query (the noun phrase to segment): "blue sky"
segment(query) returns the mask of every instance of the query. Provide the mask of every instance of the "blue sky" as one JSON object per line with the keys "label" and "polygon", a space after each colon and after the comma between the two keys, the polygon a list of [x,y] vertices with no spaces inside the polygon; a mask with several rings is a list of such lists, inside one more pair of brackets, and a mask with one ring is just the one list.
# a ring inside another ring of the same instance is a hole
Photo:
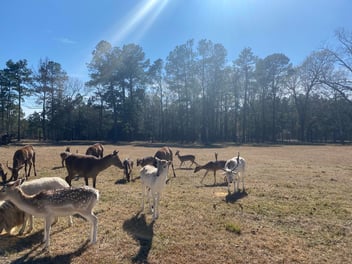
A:
{"label": "blue sky", "polygon": [[194,39],[196,43],[201,39],[206,39],[223,44],[227,51],[229,63],[235,59],[243,48],[251,47],[255,55],[263,58],[268,55],[279,52],[288,56],[295,65],[300,64],[309,53],[320,48],[327,43],[331,44],[334,38],[334,31],[339,28],[352,29],[351,13],[352,0],[98,0],[12,0],[2,1],[0,12],[1,39],[0,44],[0,67],[4,69],[7,60],[27,59],[30,67],[37,68],[40,59],[48,58],[61,64],[63,68],[70,76],[79,78],[83,81],[88,80],[86,65],[91,59],[91,54],[99,40],[106,40],[115,46],[121,47],[125,44],[132,43],[139,44],[152,61],[159,58],[165,59],[174,48],[190,39]]}

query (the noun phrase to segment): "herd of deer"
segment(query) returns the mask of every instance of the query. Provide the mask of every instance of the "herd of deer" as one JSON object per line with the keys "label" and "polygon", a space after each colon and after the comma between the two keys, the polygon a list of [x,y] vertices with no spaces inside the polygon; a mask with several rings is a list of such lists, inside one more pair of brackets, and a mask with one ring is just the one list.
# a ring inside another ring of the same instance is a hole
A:
{"label": "herd of deer", "polygon": [[[111,154],[104,156],[104,148],[102,144],[96,143],[88,148],[85,155],[70,152],[70,147],[60,154],[62,166],[66,166],[68,174],[64,180],[58,177],[46,177],[27,182],[33,165],[34,175],[37,175],[35,164],[35,151],[32,145],[28,145],[17,150],[14,154],[12,167],[7,166],[11,173],[11,177],[7,181],[7,176],[0,162],[0,173],[3,183],[3,187],[0,191],[0,201],[5,201],[0,207],[0,221],[3,217],[3,224],[0,223],[0,234],[3,228],[8,232],[19,223],[13,220],[17,224],[11,226],[11,221],[2,215],[2,211],[11,210],[7,208],[13,208],[12,214],[16,214],[24,219],[20,234],[24,231],[27,219],[31,219],[30,230],[32,230],[32,216],[43,217],[45,221],[44,235],[45,249],[49,247],[49,239],[51,226],[58,216],[68,216],[79,214],[91,223],[90,243],[95,243],[97,236],[97,218],[92,211],[99,198],[99,192],[96,188],[96,179],[98,174],[112,165],[124,170],[127,181],[131,181],[131,174],[133,166],[133,161],[129,159],[121,161],[116,150]],[[167,176],[170,164],[175,178],[176,176],[173,161],[173,154],[171,148],[163,147],[157,151],[155,155],[137,159],[137,166],[141,166],[140,177],[143,189],[143,198],[142,211],[143,213],[146,199],[152,198],[152,203],[150,208],[153,213],[153,221],[157,219],[159,214],[158,210],[160,194],[169,180]],[[239,189],[239,181],[242,180],[242,191],[244,191],[244,184],[245,160],[239,154],[235,157],[226,161],[217,159],[217,152],[214,160],[202,165],[197,164],[194,155],[180,155],[179,150],[174,154],[180,159],[180,168],[186,162],[190,162],[190,167],[195,164],[194,174],[201,170],[206,170],[201,182],[201,184],[209,171],[214,172],[214,184],[216,184],[216,171],[222,170],[225,174],[228,185],[228,190],[230,194],[230,184],[234,181],[234,193]],[[77,178],[84,178],[86,187],[71,187],[71,180]],[[19,178],[19,172],[24,166],[26,175],[23,179]],[[93,188],[87,186],[89,177],[93,182]],[[73,222],[70,217],[70,224]]]}

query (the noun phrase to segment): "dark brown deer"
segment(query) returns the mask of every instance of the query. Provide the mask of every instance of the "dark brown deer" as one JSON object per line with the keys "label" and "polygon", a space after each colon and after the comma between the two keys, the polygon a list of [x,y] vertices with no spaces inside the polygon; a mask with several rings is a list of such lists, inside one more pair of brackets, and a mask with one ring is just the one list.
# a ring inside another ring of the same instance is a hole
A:
{"label": "dark brown deer", "polygon": [[71,147],[67,147],[64,152],[61,152],[60,154],[62,165],[63,168],[64,166],[64,162],[66,158],[70,155],[71,155],[70,148]]}
{"label": "dark brown deer", "polygon": [[[33,164],[34,174],[36,176],[37,176],[36,172],[35,161],[35,153],[34,149],[32,145],[27,145],[19,149],[14,153],[13,162],[13,166],[12,168],[8,166],[8,162],[7,165],[8,169],[12,172],[12,177],[11,175],[10,181],[13,180],[17,180],[19,171],[24,165],[25,169],[25,174],[26,180],[30,175],[31,169]],[[29,165],[29,170],[27,175],[27,173],[27,165]]]}
{"label": "dark brown deer", "polygon": [[88,148],[86,152],[86,155],[90,155],[100,158],[104,157],[103,156],[104,148],[102,144],[101,143],[97,143],[89,147]]}
{"label": "dark brown deer", "polygon": [[4,172],[2,164],[0,162],[0,174],[3,184],[7,183],[6,182],[7,177],[7,173]]}
{"label": "dark brown deer", "polygon": [[121,169],[125,169],[118,155],[118,151],[115,150],[113,153],[106,156],[100,159],[94,156],[90,155],[86,155],[72,154],[67,157],[65,161],[66,163],[66,168],[69,175],[65,178],[70,186],[72,179],[76,176],[80,177],[84,177],[86,186],[88,183],[88,178],[93,178],[93,187],[96,188],[96,178],[99,173],[104,170],[113,165]]}
{"label": "dark brown deer", "polygon": [[147,165],[154,165],[155,161],[154,157],[152,156],[145,156],[147,157],[139,158],[137,160],[137,166],[139,166],[143,167]]}

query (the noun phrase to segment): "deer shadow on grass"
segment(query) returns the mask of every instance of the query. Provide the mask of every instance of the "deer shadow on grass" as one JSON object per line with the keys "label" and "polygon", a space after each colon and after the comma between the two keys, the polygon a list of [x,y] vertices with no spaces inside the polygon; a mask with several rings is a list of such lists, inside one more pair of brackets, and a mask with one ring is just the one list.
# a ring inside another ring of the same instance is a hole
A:
{"label": "deer shadow on grass", "polygon": [[1,240],[0,245],[1,249],[0,252],[0,256],[2,256],[7,253],[7,254],[13,252],[20,252],[25,250],[30,249],[34,250],[40,247],[41,242],[43,238],[43,231],[41,230],[36,232],[29,235],[23,236],[11,235],[7,234],[3,235],[0,236]]}
{"label": "deer shadow on grass", "polygon": [[202,184],[201,188],[202,187],[208,188],[211,187],[226,187],[227,185],[227,183],[225,182],[216,182],[218,183],[208,184]]}
{"label": "deer shadow on grass", "polygon": [[226,195],[225,199],[226,203],[234,203],[243,198],[249,195],[248,194],[246,191],[238,191],[234,193],[230,193]]}
{"label": "deer shadow on grass", "polygon": [[194,171],[194,168],[190,167],[178,167],[174,169],[177,170],[190,171]]}
{"label": "deer shadow on grass", "polygon": [[43,264],[47,263],[60,264],[67,264],[71,263],[73,258],[76,258],[82,255],[82,254],[88,247],[88,241],[85,241],[77,250],[64,254],[62,254],[53,256],[49,253],[43,249],[43,250],[34,253],[34,252],[36,248],[32,249],[31,251],[27,253],[23,256],[11,262],[13,264],[28,263]]}
{"label": "deer shadow on grass", "polygon": [[65,169],[65,167],[61,166],[56,166],[51,169],[54,170]]}
{"label": "deer shadow on grass", "polygon": [[[72,252],[65,254],[60,255],[52,256],[46,251],[42,242],[43,238],[43,232],[44,231],[40,230],[36,232],[31,234],[24,237],[20,236],[2,235],[0,236],[2,241],[0,242],[1,248],[0,252],[0,256],[7,254],[12,254],[12,252],[18,252],[27,251],[24,255],[10,262],[14,264],[25,263],[61,263],[59,264],[71,263],[72,259],[81,255],[87,247],[89,241],[87,241],[76,250]],[[63,230],[57,230],[50,233],[52,235]]]}
{"label": "deer shadow on grass", "polygon": [[123,230],[133,237],[132,238],[138,242],[140,246],[138,253],[132,258],[132,263],[148,263],[148,256],[152,246],[152,242],[154,234],[153,230],[154,220],[149,225],[146,221],[145,214],[142,214],[142,212],[138,212],[137,214],[130,219],[126,220],[123,224]]}
{"label": "deer shadow on grass", "polygon": [[122,185],[135,182],[136,180],[140,179],[140,176],[136,176],[138,177],[134,177],[132,180],[131,178],[129,183],[126,178],[117,179],[115,182],[116,185]]}

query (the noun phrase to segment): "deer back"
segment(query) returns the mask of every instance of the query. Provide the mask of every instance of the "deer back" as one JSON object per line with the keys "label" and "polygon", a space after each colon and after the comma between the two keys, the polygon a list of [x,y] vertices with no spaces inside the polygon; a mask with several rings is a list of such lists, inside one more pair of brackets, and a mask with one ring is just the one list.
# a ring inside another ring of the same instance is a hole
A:
{"label": "deer back", "polygon": [[98,157],[103,157],[103,154],[104,148],[101,143],[97,143],[89,147],[88,148],[86,152],[86,155],[92,155]]}
{"label": "deer back", "polygon": [[172,161],[173,161],[173,154],[171,148],[170,148],[166,146],[160,149],[155,153],[154,157],[165,160]]}

